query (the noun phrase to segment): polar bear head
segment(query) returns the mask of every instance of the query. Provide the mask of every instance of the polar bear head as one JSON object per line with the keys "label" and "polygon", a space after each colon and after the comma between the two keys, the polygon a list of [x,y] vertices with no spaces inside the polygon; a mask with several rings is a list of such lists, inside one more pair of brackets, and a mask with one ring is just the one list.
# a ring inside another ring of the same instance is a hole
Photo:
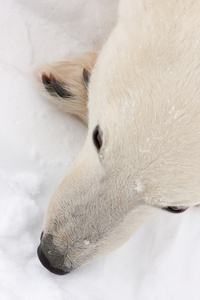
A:
{"label": "polar bear head", "polygon": [[200,186],[200,125],[200,70],[199,15],[200,9],[193,6],[187,11],[181,8],[180,1],[173,1],[173,9],[165,2],[165,7],[160,7],[155,14],[152,7],[148,10],[140,6],[140,16],[130,23],[135,13],[129,13],[126,20],[123,15],[101,52],[91,76],[89,88],[88,116],[89,121],[87,138],[82,150],[67,175],[56,190],[50,202],[45,220],[42,241],[38,251],[42,263],[51,271],[58,274],[65,274],[110,252],[123,244],[148,219],[161,210],[177,213],[185,211],[188,207],[199,204]]}

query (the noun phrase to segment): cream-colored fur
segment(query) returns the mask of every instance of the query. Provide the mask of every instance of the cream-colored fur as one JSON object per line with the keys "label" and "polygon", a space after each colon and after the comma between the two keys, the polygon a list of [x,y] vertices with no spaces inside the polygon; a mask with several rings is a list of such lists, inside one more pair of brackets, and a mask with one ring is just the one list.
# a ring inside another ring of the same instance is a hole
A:
{"label": "cream-colored fur", "polygon": [[[90,74],[97,59],[98,52],[89,52],[83,54],[80,56],[71,58],[70,61],[65,61],[54,63],[56,64],[42,66],[36,71],[39,81],[41,80],[41,72],[45,74],[49,77],[52,73],[58,81],[62,83],[64,88],[73,94],[73,99],[69,99],[67,101],[58,95],[53,96],[49,93],[45,92],[45,96],[52,102],[60,109],[64,112],[72,114],[76,116],[82,120],[86,125],[88,122],[88,112],[87,105],[88,97],[87,93],[88,93],[86,85],[83,79],[83,71],[84,67]],[[42,91],[44,94],[44,87],[42,87]]]}
{"label": "cream-colored fur", "polygon": [[[73,270],[119,247],[145,222],[153,215],[163,209],[171,207],[184,208],[200,204],[200,5],[200,1],[190,0],[145,0],[141,1],[122,0],[119,7],[119,20],[108,40],[103,47],[95,65],[96,57],[88,55],[83,64],[75,63],[77,70],[77,85],[74,79],[74,71],[68,63],[62,63],[52,67],[50,71],[57,79],[73,89],[73,94],[79,96],[69,101],[54,97],[53,101],[65,111],[75,114],[88,124],[88,134],[83,148],[70,170],[53,195],[45,219],[44,232],[41,247],[51,266],[63,270]],[[88,109],[87,106],[87,88],[82,81],[83,67],[87,69],[88,63],[93,67],[88,88]],[[98,124],[102,140],[102,146],[99,151],[94,147],[93,132]],[[43,71],[49,74],[49,69]]]}

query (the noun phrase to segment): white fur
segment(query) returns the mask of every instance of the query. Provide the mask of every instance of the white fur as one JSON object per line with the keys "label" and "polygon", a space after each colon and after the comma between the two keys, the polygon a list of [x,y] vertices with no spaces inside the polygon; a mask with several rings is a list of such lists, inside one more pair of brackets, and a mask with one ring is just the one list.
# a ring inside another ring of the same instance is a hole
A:
{"label": "white fur", "polygon": [[[54,245],[58,251],[64,255],[64,263],[58,267],[75,269],[115,249],[124,243],[135,231],[142,224],[161,209],[170,206],[193,206],[200,203],[200,47],[200,1],[186,0],[146,0],[140,1],[124,0],[120,2],[118,23],[101,51],[93,70],[89,86],[88,119],[88,135],[82,151],[77,158],[68,174],[55,192],[51,200],[45,220],[44,236],[52,235]],[[99,124],[103,133],[103,146],[98,154],[94,146],[92,136],[94,129]]]}

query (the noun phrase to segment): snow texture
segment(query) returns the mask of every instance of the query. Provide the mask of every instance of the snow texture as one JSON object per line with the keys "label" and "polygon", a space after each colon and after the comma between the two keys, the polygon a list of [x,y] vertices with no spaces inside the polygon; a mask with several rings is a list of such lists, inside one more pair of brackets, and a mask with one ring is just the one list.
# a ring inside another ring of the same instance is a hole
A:
{"label": "snow texture", "polygon": [[[165,300],[200,300],[200,208],[194,208],[181,215],[162,213],[143,226],[125,245],[115,252],[63,277],[51,274],[40,263],[36,254],[45,211],[49,200],[55,188],[80,150],[86,134],[86,129],[79,121],[63,114],[39,94],[33,76],[33,71],[38,65],[48,62],[59,61],[72,54],[93,49],[99,49],[111,29],[116,12],[117,0],[8,0],[0,0],[1,17],[0,22],[0,76],[1,80],[0,143],[0,300],[31,300],[35,299],[62,300]],[[136,189],[143,189],[139,181]]]}

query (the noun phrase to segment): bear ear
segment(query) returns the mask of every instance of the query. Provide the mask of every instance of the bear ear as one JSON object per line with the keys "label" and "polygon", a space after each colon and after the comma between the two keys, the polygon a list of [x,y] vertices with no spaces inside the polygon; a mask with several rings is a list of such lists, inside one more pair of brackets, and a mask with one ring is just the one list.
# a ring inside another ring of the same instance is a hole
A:
{"label": "bear ear", "polygon": [[86,86],[88,87],[90,77],[90,73],[85,67],[83,70],[83,79],[85,83]]}

